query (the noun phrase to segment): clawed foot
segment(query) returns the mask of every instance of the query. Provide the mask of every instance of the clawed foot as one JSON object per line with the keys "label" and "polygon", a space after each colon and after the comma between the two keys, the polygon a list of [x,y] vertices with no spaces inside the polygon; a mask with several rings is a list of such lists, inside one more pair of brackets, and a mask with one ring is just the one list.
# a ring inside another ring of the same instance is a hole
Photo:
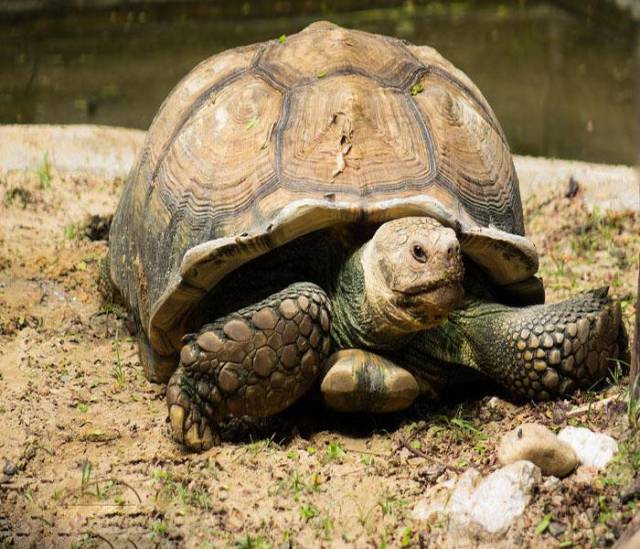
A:
{"label": "clawed foot", "polygon": [[[621,320],[620,305],[608,299],[606,288],[581,294],[561,303],[542,306],[527,307],[520,312],[513,312],[505,319],[509,327],[509,337],[507,345],[514,360],[513,367],[505,369],[506,378],[501,381],[518,395],[538,400],[546,400],[553,396],[568,394],[578,387],[588,387],[605,377],[613,364],[613,360],[626,351],[626,339]],[[494,353],[499,361],[505,353],[496,341]]]}
{"label": "clawed foot", "polygon": [[212,418],[205,415],[207,406],[195,391],[189,378],[185,376],[183,371],[180,367],[172,377],[167,388],[167,400],[168,410],[173,436],[176,441],[195,451],[201,451],[206,450],[219,443],[219,434],[212,429]]}

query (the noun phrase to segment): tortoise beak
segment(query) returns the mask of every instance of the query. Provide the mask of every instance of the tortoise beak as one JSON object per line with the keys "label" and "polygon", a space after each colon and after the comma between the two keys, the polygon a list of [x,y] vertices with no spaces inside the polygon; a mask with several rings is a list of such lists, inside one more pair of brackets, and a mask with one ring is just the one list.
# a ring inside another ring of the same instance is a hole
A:
{"label": "tortoise beak", "polygon": [[432,286],[425,291],[418,293],[402,293],[398,298],[398,305],[403,308],[420,324],[427,328],[432,328],[442,323],[451,312],[461,307],[464,301],[464,291],[461,279],[452,281],[444,281],[436,286]]}

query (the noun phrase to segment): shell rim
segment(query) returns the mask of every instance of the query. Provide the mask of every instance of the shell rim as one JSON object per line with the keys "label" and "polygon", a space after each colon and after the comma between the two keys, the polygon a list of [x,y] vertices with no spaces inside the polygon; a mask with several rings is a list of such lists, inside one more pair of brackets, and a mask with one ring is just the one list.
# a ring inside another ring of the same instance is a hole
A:
{"label": "shell rim", "polygon": [[456,232],[463,252],[484,269],[495,284],[503,286],[520,282],[534,275],[538,269],[538,254],[532,242],[524,236],[516,235],[492,226],[484,227],[464,221],[450,209],[445,207],[437,200],[427,196],[369,202],[356,205],[350,202],[309,199],[298,200],[285,206],[267,228],[255,232],[220,238],[201,243],[188,250],[183,257],[179,270],[169,282],[165,291],[152,307],[147,332],[151,346],[161,356],[173,356],[180,350],[180,339],[185,332],[184,323],[195,306],[222,278],[250,260],[306,234],[341,223],[373,222],[378,223],[409,216],[430,216]]}

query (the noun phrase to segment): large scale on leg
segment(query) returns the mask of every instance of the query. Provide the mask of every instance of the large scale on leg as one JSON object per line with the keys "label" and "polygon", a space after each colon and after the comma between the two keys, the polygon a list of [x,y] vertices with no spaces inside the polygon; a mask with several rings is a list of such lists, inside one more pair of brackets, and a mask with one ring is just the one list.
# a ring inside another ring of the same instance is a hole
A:
{"label": "large scale on leg", "polygon": [[[108,269],[111,281],[138,325],[140,358],[149,380],[166,383],[173,437],[197,450],[217,443],[217,422],[226,414],[261,416],[276,413],[303,395],[323,371],[322,388],[329,404],[344,409],[390,410],[404,407],[419,393],[433,392],[449,383],[464,381],[471,370],[493,377],[524,397],[547,398],[603,377],[607,357],[625,351],[618,307],[602,294],[581,296],[562,304],[543,306],[544,292],[537,277],[538,255],[525,235],[517,178],[506,139],[490,106],[469,78],[430,48],[321,22],[287,38],[230,50],[203,61],[175,87],[156,115],[136,164],[129,177],[111,227]],[[464,294],[474,283],[488,290],[481,300]],[[504,340],[504,352],[496,354],[484,342]],[[265,270],[267,258],[275,258],[273,270]]]}

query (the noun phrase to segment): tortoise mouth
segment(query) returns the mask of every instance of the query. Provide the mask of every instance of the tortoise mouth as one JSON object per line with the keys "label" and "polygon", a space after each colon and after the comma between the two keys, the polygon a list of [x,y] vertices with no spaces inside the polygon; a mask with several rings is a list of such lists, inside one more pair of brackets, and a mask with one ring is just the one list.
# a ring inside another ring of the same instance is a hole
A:
{"label": "tortoise mouth", "polygon": [[422,282],[407,286],[401,289],[396,287],[391,287],[392,293],[407,296],[423,296],[430,293],[435,292],[443,288],[462,284],[464,276],[464,270],[461,268],[454,268],[446,271],[436,279],[428,280]]}
{"label": "tortoise mouth", "polygon": [[448,314],[462,306],[464,299],[464,291],[461,278],[460,280],[442,280],[437,283],[429,285],[423,290],[419,292],[409,292],[393,291],[396,298],[396,305],[401,308],[419,324],[425,328],[436,326],[445,320]]}

